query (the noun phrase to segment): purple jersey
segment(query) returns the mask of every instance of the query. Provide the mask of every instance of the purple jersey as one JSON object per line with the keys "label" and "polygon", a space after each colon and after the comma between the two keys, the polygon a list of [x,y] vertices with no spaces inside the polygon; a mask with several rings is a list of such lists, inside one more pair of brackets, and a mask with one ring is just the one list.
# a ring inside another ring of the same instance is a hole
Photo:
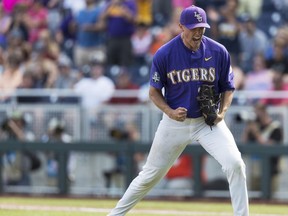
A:
{"label": "purple jersey", "polygon": [[230,62],[230,57],[225,47],[212,39],[203,36],[201,45],[198,51],[194,52],[186,47],[183,42],[180,34],[163,46],[155,53],[151,69],[150,80],[150,85],[158,89],[165,88],[165,94],[164,96],[168,105],[173,109],[180,107],[188,109],[187,118],[196,118],[202,116],[196,97],[198,93],[198,87],[203,84],[212,84],[215,86],[216,92],[220,93],[229,90],[234,90],[233,74]]}

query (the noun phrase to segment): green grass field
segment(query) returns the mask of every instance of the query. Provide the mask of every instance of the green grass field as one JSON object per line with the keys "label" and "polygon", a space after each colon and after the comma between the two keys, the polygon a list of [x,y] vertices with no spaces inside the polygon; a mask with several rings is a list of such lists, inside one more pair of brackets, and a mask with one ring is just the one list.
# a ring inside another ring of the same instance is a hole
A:
{"label": "green grass field", "polygon": [[[67,198],[53,198],[31,197],[4,197],[0,197],[0,216],[78,216],[105,216],[114,205],[116,204],[117,200],[86,199],[82,198],[78,199],[74,198],[69,199]],[[172,201],[144,200],[139,203],[131,211],[128,215],[143,216],[158,216],[162,215],[169,216],[183,216],[187,215],[196,216],[233,216],[232,208],[229,202],[212,202],[204,201],[206,202],[192,201]],[[267,216],[288,215],[288,205],[272,204],[258,204],[250,203],[250,211],[252,216]]]}

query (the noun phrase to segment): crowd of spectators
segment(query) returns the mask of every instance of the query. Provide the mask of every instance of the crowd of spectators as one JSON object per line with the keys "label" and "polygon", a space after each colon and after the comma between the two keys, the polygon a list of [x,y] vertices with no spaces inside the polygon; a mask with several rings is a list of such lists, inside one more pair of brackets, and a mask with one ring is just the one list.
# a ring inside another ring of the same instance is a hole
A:
{"label": "crowd of spectators", "polygon": [[[286,1],[208,0],[210,1],[184,0],[80,0],[76,1],[64,0],[1,0],[0,12],[0,88],[2,93],[0,99],[2,103],[9,101],[9,96],[15,89],[68,89],[80,91],[81,83],[97,83],[92,71],[96,64],[101,64],[104,68],[103,74],[107,79],[98,80],[99,86],[104,85],[110,79],[109,92],[115,89],[139,89],[147,87],[150,66],[153,55],[160,46],[181,32],[178,26],[180,12],[182,8],[194,4],[202,7],[206,10],[211,28],[206,30],[206,34],[225,45],[231,55],[235,76],[236,88],[246,90],[268,90],[285,89],[288,82],[288,18],[285,12],[288,6]],[[142,99],[122,100],[126,103],[135,103],[146,99]],[[280,76],[283,81],[281,86],[275,82]],[[113,98],[111,103],[121,103],[121,101]],[[109,97],[99,102],[110,101]],[[96,105],[99,101],[89,102]]]}

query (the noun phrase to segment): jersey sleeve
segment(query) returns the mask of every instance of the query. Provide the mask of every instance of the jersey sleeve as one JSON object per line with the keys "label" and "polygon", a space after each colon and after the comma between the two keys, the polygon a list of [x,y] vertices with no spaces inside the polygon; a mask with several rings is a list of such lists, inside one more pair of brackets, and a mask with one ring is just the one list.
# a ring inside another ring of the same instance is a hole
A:
{"label": "jersey sleeve", "polygon": [[221,67],[219,81],[219,93],[232,90],[234,91],[235,90],[234,79],[234,75],[233,70],[231,64],[230,56],[228,52],[225,48],[223,48],[222,53]]}
{"label": "jersey sleeve", "polygon": [[162,89],[164,87],[166,80],[167,79],[165,75],[166,67],[164,61],[164,56],[159,52],[160,51],[156,52],[153,59],[151,68],[150,73],[150,86],[152,86],[158,89]]}

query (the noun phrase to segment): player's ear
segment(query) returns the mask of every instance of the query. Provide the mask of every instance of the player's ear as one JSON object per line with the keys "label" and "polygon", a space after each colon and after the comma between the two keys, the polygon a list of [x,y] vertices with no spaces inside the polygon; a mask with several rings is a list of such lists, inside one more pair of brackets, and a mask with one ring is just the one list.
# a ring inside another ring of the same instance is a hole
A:
{"label": "player's ear", "polygon": [[184,29],[184,27],[181,23],[177,24],[179,25],[179,27],[182,31],[183,33]]}

